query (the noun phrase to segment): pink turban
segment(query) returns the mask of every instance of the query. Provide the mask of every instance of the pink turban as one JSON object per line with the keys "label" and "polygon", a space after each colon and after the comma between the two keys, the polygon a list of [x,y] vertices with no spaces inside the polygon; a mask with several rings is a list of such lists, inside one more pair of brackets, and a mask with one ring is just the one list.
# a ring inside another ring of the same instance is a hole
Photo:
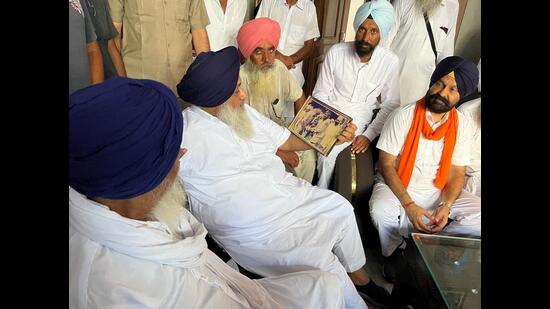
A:
{"label": "pink turban", "polygon": [[277,21],[264,17],[254,19],[243,24],[238,32],[237,39],[239,49],[245,58],[248,58],[257,47],[262,44],[264,40],[268,40],[277,49],[281,33],[281,29]]}

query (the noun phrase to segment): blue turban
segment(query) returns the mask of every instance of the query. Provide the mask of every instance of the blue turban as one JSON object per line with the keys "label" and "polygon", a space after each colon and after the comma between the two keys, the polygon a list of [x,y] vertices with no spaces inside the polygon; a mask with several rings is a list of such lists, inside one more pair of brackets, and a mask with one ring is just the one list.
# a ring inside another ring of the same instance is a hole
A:
{"label": "blue turban", "polygon": [[210,51],[200,53],[192,63],[180,82],[177,86],[177,90],[180,97],[185,101],[197,106],[206,107],[214,107],[223,104],[235,91],[239,75],[240,64],[238,51],[235,47],[231,46],[215,52]]}
{"label": "blue turban", "polygon": [[367,2],[360,6],[357,12],[353,23],[354,29],[357,32],[362,23],[371,15],[380,30],[382,39],[389,33],[389,32],[395,22],[394,18],[395,12],[393,6],[386,0],[372,0],[374,1]]}
{"label": "blue turban", "polygon": [[436,82],[446,75],[454,71],[455,79],[461,99],[472,93],[477,87],[479,76],[479,72],[475,64],[471,61],[462,58],[458,56],[451,56],[442,60],[436,67],[431,77],[430,83],[430,87]]}
{"label": "blue turban", "polygon": [[173,92],[160,82],[117,77],[106,80],[102,83],[79,90],[69,97],[69,185],[80,193],[90,197],[100,197],[112,199],[129,199],[143,194],[152,190],[164,180],[176,161],[182,140],[183,120],[179,104]]}

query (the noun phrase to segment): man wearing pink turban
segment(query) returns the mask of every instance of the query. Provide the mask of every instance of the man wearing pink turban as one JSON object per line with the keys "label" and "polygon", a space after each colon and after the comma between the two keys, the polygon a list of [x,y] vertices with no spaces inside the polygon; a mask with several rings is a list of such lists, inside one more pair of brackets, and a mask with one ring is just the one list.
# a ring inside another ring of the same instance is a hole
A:
{"label": "man wearing pink turban", "polygon": [[[274,20],[267,18],[258,18],[245,23],[238,32],[237,39],[240,51],[247,60],[240,68],[240,76],[243,87],[248,96],[245,101],[262,114],[282,126],[288,127],[297,112],[305,102],[305,96],[299,84],[283,63],[276,58],[276,52],[281,33],[279,24]],[[299,177],[311,183],[315,170],[316,155],[314,150],[298,151],[299,152],[278,150],[277,154],[283,161],[288,171]]]}

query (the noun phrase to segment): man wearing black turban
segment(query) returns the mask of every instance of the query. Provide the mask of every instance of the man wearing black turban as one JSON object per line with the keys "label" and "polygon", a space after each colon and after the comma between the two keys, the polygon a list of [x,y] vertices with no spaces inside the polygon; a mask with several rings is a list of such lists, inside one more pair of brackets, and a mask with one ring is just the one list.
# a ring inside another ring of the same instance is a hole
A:
{"label": "man wearing black turban", "polygon": [[[417,102],[403,106],[394,112],[391,118],[384,127],[377,146],[380,150],[379,168],[384,180],[375,184],[369,205],[373,222],[379,233],[383,256],[390,257],[403,242],[403,236],[409,235],[413,228],[425,233],[435,233],[443,230],[446,234],[462,235],[481,237],[481,201],[479,197],[463,190],[465,167],[470,164],[470,154],[474,128],[472,122],[454,108],[460,98],[468,95],[475,90],[478,82],[478,70],[472,62],[456,56],[444,58],[438,65],[430,78],[430,87],[425,96]],[[384,265],[384,274],[392,281],[394,277],[390,268]],[[446,227],[449,218],[455,220]]]}
{"label": "man wearing black turban", "polygon": [[183,188],[176,177],[179,167],[179,160],[186,152],[180,148],[183,127],[182,116],[176,97],[170,89],[155,81],[114,77],[104,82],[78,91],[69,96],[69,308],[295,308],[342,308],[343,302],[338,280],[333,274],[311,271],[253,281],[234,270],[207,249],[205,238],[207,231],[184,207],[186,202]]}
{"label": "man wearing black turban", "polygon": [[[347,200],[335,192],[317,187],[286,172],[283,162],[276,154],[277,150],[292,151],[312,149],[288,130],[264,116],[247,104],[243,104],[246,95],[240,87],[239,72],[239,57],[235,47],[229,47],[216,52],[200,53],[178,86],[178,93],[182,99],[194,105],[183,111],[184,123],[184,136],[182,146],[189,150],[181,160],[180,178],[184,183],[190,199],[191,212],[208,228],[210,234],[229,254],[239,265],[261,276],[275,276],[310,269],[318,269],[338,274],[347,308],[367,308],[359,293],[358,289],[380,303],[389,303],[389,293],[374,283],[363,268],[366,261],[353,208]],[[356,127],[353,123],[338,138],[340,143],[353,140]]]}

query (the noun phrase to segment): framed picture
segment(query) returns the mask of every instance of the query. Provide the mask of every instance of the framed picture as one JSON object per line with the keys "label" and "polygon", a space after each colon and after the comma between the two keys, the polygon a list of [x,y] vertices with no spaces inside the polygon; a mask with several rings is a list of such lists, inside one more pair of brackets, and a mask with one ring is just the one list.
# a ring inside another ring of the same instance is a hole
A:
{"label": "framed picture", "polygon": [[332,107],[310,96],[294,118],[288,129],[320,153],[327,156],[335,145],[338,136],[353,119]]}

